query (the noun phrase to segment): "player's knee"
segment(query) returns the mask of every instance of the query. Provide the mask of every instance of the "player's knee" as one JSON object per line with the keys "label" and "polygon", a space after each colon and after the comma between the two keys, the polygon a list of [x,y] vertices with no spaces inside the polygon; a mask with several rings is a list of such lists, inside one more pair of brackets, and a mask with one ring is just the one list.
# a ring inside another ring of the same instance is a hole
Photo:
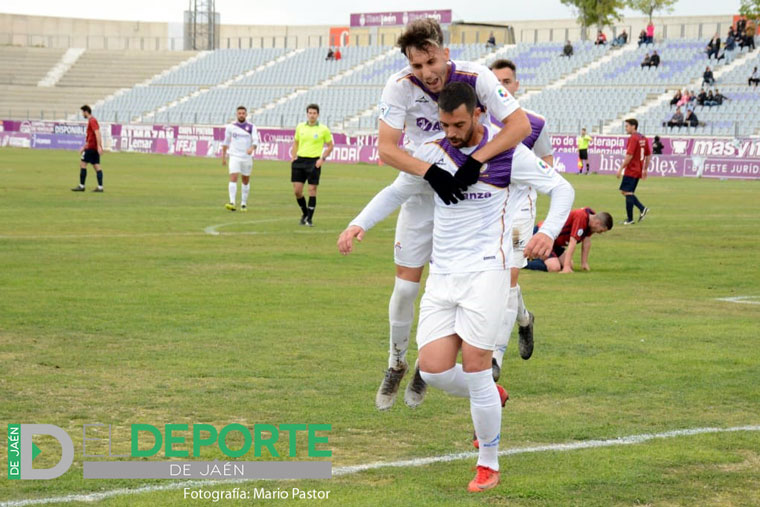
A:
{"label": "player's knee", "polygon": [[389,311],[390,315],[406,315],[410,317],[409,320],[413,319],[414,306],[419,290],[419,283],[405,280],[400,278],[396,278],[389,305]]}
{"label": "player's knee", "polygon": [[558,272],[561,270],[561,266],[559,260],[555,258],[556,259],[547,259],[545,262],[546,267],[548,272]]}

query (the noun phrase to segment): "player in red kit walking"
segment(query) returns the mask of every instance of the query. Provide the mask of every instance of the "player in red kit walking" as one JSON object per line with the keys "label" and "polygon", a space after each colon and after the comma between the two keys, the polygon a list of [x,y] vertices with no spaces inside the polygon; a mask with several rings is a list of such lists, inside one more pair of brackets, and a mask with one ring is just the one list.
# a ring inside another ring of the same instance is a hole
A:
{"label": "player in red kit walking", "polygon": [[639,222],[645,218],[649,209],[642,204],[634,194],[640,179],[647,179],[647,170],[651,157],[651,149],[648,140],[637,131],[638,123],[636,119],[631,118],[625,120],[625,130],[630,136],[627,142],[626,156],[617,173],[617,178],[624,177],[619,188],[626,200],[626,206],[627,218],[623,225],[634,224],[633,215],[633,206],[638,207],[640,214],[638,220]]}
{"label": "player in red kit walking", "polygon": [[94,192],[103,192],[103,174],[100,165],[100,156],[103,150],[102,138],[97,120],[93,117],[91,109],[88,105],[83,105],[81,109],[83,117],[88,121],[87,125],[85,145],[80,150],[80,184],[70,190],[82,193],[85,189],[85,183],[87,175],[87,165],[91,163],[96,171],[98,185]]}

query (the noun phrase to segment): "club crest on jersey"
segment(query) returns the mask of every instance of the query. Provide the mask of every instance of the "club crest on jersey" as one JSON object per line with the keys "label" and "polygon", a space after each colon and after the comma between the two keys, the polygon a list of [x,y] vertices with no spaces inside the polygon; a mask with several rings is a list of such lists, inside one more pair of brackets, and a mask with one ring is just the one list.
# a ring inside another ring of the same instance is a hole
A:
{"label": "club crest on jersey", "polygon": [[583,228],[579,228],[577,232],[578,236],[582,236],[584,232],[584,229]]}

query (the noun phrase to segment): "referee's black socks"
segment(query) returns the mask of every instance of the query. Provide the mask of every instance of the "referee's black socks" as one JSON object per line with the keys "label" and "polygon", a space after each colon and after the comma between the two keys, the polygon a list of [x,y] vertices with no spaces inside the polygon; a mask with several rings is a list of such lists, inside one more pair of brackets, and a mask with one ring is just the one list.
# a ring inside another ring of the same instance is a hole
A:
{"label": "referee's black socks", "polygon": [[316,205],[316,196],[311,196],[309,197],[308,206],[308,220],[312,220],[314,213]]}
{"label": "referee's black socks", "polygon": [[308,215],[308,211],[306,205],[306,201],[304,197],[302,196],[303,197],[297,198],[297,202],[300,207],[302,211],[303,216],[307,216]]}

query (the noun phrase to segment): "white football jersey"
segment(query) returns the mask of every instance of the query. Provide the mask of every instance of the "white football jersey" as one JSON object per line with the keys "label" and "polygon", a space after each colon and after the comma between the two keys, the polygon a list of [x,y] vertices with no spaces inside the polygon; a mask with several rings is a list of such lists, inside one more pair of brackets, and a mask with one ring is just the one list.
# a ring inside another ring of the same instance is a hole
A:
{"label": "white football jersey", "polygon": [[[434,199],[435,205],[433,239],[433,250],[430,269],[430,273],[457,273],[508,269],[512,242],[511,235],[514,216],[507,210],[511,183],[533,187],[543,193],[550,193],[558,187],[563,187],[561,192],[552,195],[552,204],[549,215],[542,226],[542,231],[554,238],[562,228],[572,205],[574,194],[571,186],[550,166],[539,159],[524,145],[520,144],[513,150],[509,150],[489,160],[483,167],[479,181],[466,189],[464,201],[448,206],[436,195]],[[442,132],[425,143],[413,154],[416,158],[433,163],[453,174],[469,155],[489,141],[498,130],[495,126],[488,126],[479,145],[461,149],[453,148]],[[403,191],[409,195],[416,193],[410,186],[414,180],[404,179],[407,188]],[[417,185],[428,185],[422,178],[416,178]]]}
{"label": "white football jersey", "polygon": [[[437,105],[438,93],[432,92],[412,74],[412,67],[408,66],[390,77],[386,84],[378,107],[380,120],[395,129],[404,130],[405,149],[411,153],[432,135],[441,130]],[[475,90],[478,98],[479,105],[485,114],[481,115],[484,124],[488,123],[489,115],[502,120],[520,108],[518,103],[487,67],[477,63],[462,61],[451,61],[448,82],[461,81],[471,84]]]}
{"label": "white football jersey", "polygon": [[256,127],[252,124],[247,122],[241,123],[236,122],[231,124],[227,125],[225,132],[225,138],[223,142],[223,146],[228,146],[228,153],[230,157],[243,158],[250,158],[247,152],[251,147],[259,145],[259,137]]}

